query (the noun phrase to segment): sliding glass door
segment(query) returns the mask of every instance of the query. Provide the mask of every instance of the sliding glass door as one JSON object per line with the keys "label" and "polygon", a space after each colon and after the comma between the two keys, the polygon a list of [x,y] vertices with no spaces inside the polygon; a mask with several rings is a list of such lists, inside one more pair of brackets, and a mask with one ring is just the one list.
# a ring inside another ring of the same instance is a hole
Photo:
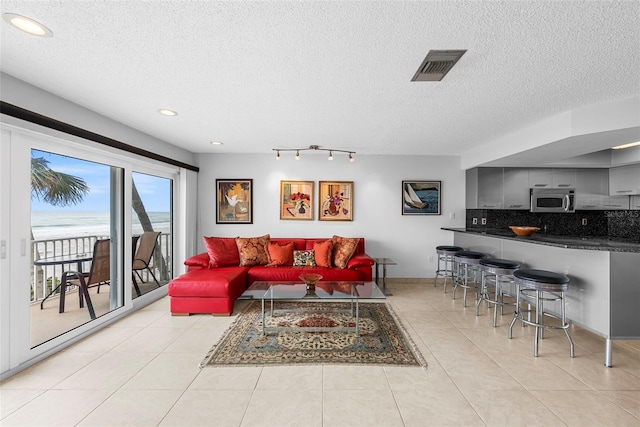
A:
{"label": "sliding glass door", "polygon": [[30,302],[30,344],[32,348],[54,338],[123,306],[124,294],[119,278],[123,215],[123,186],[124,168],[42,150],[32,149],[30,161],[31,167],[31,249]]}
{"label": "sliding glass door", "polygon": [[149,292],[166,285],[172,277],[173,243],[173,179],[137,172],[132,172],[132,179],[131,199],[132,247],[133,260],[132,265],[132,298],[136,298]]}

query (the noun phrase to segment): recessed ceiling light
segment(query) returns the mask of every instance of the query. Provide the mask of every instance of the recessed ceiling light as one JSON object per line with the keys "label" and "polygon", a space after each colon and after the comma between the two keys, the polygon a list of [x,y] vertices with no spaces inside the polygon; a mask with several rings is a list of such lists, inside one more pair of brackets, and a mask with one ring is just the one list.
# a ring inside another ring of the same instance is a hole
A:
{"label": "recessed ceiling light", "polygon": [[640,145],[640,141],[636,141],[638,142],[630,143],[613,147],[611,148],[614,149],[621,149],[628,148]]}
{"label": "recessed ceiling light", "polygon": [[213,145],[223,145],[223,143],[219,141],[211,141],[210,144]]}
{"label": "recessed ceiling light", "polygon": [[41,37],[52,37],[53,35],[52,31],[42,24],[30,18],[21,15],[10,13],[4,13],[3,18],[6,22],[18,29],[29,34]]}
{"label": "recessed ceiling light", "polygon": [[169,109],[159,109],[158,112],[163,115],[168,116],[177,116],[178,114],[177,112]]}

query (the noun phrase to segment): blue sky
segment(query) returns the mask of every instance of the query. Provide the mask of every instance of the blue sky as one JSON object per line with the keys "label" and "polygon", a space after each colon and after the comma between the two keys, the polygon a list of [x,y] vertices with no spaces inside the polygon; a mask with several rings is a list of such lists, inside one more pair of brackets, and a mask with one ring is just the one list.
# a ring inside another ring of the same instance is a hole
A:
{"label": "blue sky", "polygon": [[[88,194],[80,204],[64,207],[51,205],[31,196],[31,211],[79,211],[100,212],[109,211],[110,180],[109,175],[110,167],[106,165],[36,150],[32,150],[32,157],[42,157],[49,162],[49,167],[56,171],[66,173],[83,179],[90,189]],[[170,180],[139,173],[134,173],[133,178],[147,212],[168,212],[170,208]]]}

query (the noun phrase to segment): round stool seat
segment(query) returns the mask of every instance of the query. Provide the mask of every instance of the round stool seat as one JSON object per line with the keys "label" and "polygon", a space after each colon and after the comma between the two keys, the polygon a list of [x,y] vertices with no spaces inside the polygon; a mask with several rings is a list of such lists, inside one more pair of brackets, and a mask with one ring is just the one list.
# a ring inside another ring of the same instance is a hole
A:
{"label": "round stool seat", "polygon": [[570,279],[565,275],[545,270],[531,269],[519,269],[514,272],[514,276],[520,287],[534,289],[549,292],[564,292],[568,290]]}
{"label": "round stool seat", "polygon": [[493,258],[485,258],[480,260],[480,265],[488,266],[493,267],[504,269],[518,269],[520,265],[518,262],[509,260]]}
{"label": "round stool seat", "polygon": [[463,249],[462,247],[456,246],[449,246],[443,245],[445,246],[437,246],[436,249],[438,252],[439,253],[441,252],[446,253],[462,251]]}
{"label": "round stool seat", "polygon": [[479,252],[471,251],[460,251],[455,253],[455,257],[457,261],[464,263],[474,264],[478,264],[480,260],[487,257],[487,255],[483,253]]}
{"label": "round stool seat", "polygon": [[520,263],[515,261],[503,259],[491,258],[484,258],[479,261],[480,266],[486,271],[493,274],[513,274],[515,270],[520,269]]}

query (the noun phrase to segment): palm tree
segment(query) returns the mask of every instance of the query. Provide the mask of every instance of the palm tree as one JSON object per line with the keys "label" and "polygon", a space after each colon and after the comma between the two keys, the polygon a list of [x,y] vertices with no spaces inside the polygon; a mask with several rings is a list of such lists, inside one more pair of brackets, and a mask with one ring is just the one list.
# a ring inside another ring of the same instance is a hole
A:
{"label": "palm tree", "polygon": [[[138,192],[135,184],[135,180],[132,179],[132,208],[135,212],[141,224],[143,231],[154,231],[152,223],[147,213],[144,205]],[[154,253],[154,264],[159,270],[161,279],[166,279],[168,276],[168,268],[161,251],[157,250]]]}
{"label": "palm tree", "polygon": [[31,158],[31,191],[33,196],[54,206],[63,206],[74,205],[82,201],[89,191],[89,187],[83,179],[61,172],[55,171],[49,167],[49,161],[41,157],[36,158]]}
{"label": "palm tree", "polygon": [[[48,166],[50,162],[42,157],[31,157],[31,193],[33,197],[46,202],[54,206],[63,206],[74,205],[82,201],[89,191],[89,187],[83,179],[61,172],[55,171]],[[42,267],[38,267],[36,274],[40,277],[35,283],[41,282],[43,273]],[[35,286],[36,298],[43,296],[39,294],[40,286]],[[31,229],[31,241],[35,240]],[[32,255],[39,256],[38,252],[34,255],[32,251]],[[53,282],[49,286],[54,287]]]}

